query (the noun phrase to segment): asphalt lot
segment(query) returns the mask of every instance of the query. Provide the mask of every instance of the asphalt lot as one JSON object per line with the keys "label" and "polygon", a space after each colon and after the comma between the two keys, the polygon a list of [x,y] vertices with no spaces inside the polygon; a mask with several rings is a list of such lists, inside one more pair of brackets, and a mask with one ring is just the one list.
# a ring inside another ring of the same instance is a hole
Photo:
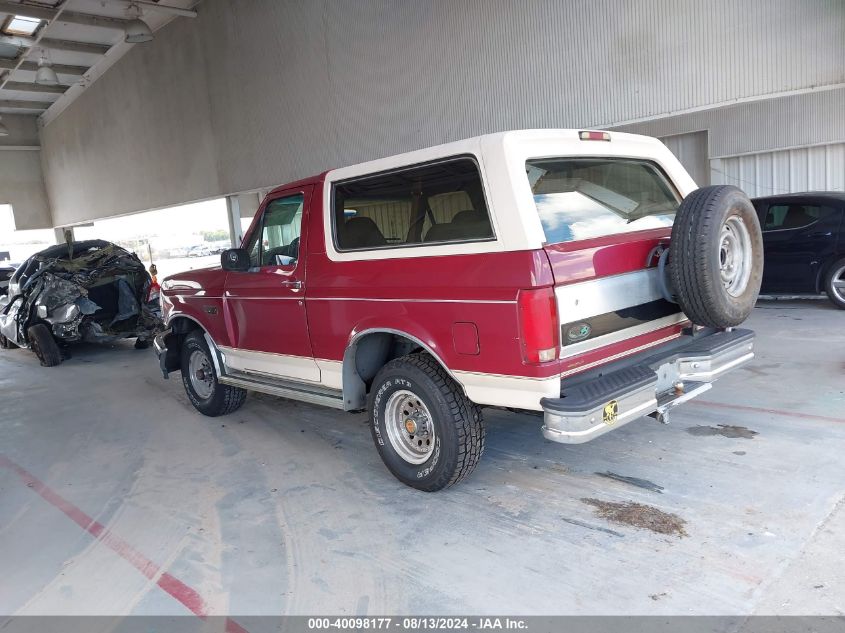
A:
{"label": "asphalt lot", "polygon": [[[761,302],[747,324],[758,332],[756,361],[676,412],[667,427],[645,418],[580,447],[545,442],[536,417],[487,409],[488,449],[474,476],[451,490],[427,495],[402,486],[385,470],[372,445],[364,414],[349,414],[254,394],[235,415],[206,419],[191,408],[178,378],[162,381],[152,350],[83,346],[59,368],[42,368],[30,352],[0,350],[0,614],[544,614],[841,614],[845,611],[845,573],[839,553],[845,548],[845,313],[824,302]],[[614,521],[615,504],[631,504],[624,517],[629,523]]]}

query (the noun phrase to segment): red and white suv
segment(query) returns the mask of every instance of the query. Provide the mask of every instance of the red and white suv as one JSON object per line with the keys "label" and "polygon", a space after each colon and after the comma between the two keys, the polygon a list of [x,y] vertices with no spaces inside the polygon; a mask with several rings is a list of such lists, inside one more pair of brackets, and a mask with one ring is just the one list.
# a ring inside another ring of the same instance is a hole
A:
{"label": "red and white suv", "polygon": [[240,407],[249,389],[350,411],[368,409],[375,443],[389,471],[406,484],[430,492],[458,482],[474,469],[484,449],[482,406],[544,411],[543,436],[556,442],[582,443],[648,414],[663,420],[670,408],[706,390],[713,380],[753,358],[753,332],[733,328],[746,318],[756,300],[763,268],[759,223],[747,197],[732,186],[699,189],[673,155],[656,139],[622,133],[563,130],[530,130],[492,134],[335,170],[277,188],[264,200],[241,247],[223,252],[221,266],[173,275],[162,283],[162,305],[168,329],[155,340],[163,373],[180,370],[190,400],[201,413],[217,417]]}

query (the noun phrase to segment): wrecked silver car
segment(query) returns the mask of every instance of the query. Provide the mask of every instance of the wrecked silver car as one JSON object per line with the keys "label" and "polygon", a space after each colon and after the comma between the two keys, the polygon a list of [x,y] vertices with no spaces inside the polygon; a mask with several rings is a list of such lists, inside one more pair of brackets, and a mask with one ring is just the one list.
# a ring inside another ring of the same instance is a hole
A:
{"label": "wrecked silver car", "polygon": [[157,298],[149,296],[153,281],[143,264],[135,254],[105,240],[89,240],[54,246],[37,253],[21,264],[9,280],[8,293],[0,298],[0,346],[31,348],[44,366],[58,365],[67,354],[65,343],[76,341],[110,343],[123,338],[136,338],[136,348],[145,348],[162,326]]}

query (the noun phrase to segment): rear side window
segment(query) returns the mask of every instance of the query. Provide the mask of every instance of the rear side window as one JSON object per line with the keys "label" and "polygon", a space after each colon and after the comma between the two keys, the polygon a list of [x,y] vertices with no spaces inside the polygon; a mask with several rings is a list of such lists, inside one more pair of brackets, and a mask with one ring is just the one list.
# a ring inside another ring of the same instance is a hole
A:
{"label": "rear side window", "polygon": [[494,237],[477,164],[472,158],[459,158],[441,162],[413,167],[339,183],[334,186],[334,220],[335,242],[338,250],[365,250],[426,245],[441,243],[488,240]]}
{"label": "rear side window", "polygon": [[600,158],[552,158],[526,161],[526,171],[547,243],[558,243],[655,228],[672,226],[680,198],[663,173],[652,163],[637,160]]}
{"label": "rear side window", "polygon": [[763,231],[802,228],[810,225],[834,211],[817,205],[787,204],[771,205],[766,215]]}

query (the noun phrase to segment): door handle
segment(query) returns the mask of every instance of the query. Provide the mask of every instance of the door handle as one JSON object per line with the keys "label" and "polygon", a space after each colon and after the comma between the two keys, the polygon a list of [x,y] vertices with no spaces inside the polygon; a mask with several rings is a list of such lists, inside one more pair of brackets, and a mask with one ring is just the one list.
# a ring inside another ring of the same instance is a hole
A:
{"label": "door handle", "polygon": [[298,280],[296,281],[285,281],[281,283],[282,286],[290,288],[296,291],[301,290],[303,286],[303,282]]}

